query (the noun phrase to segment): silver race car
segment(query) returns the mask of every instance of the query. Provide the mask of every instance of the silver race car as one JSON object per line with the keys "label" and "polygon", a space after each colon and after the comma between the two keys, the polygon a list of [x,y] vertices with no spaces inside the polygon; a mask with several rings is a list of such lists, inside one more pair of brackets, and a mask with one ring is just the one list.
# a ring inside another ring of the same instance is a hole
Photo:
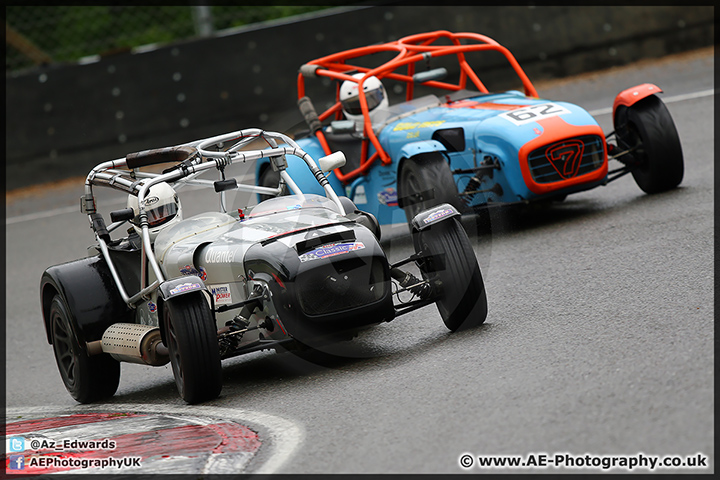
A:
{"label": "silver race car", "polygon": [[[401,261],[390,264],[380,242],[381,228],[373,215],[359,210],[348,198],[336,195],[325,176],[346,161],[339,151],[315,161],[285,134],[247,129],[179,145],[139,152],[99,164],[88,174],[80,209],[87,215],[96,240],[84,258],[48,268],[42,275],[40,291],[45,330],[66,389],[79,402],[88,403],[112,396],[118,387],[121,361],[160,366],[170,362],[179,393],[188,404],[217,398],[222,388],[221,360],[262,349],[288,350],[312,348],[353,338],[361,330],[435,303],[446,326],[453,331],[483,324],[488,312],[482,274],[455,207],[442,203],[417,214],[410,224],[414,253]],[[231,176],[229,166],[268,158],[282,180],[277,188],[254,186],[254,179]],[[219,198],[220,208],[184,218],[178,191],[196,194],[206,191]],[[286,171],[289,158],[303,161],[326,195],[303,194]],[[126,193],[128,207],[110,212],[111,224],[107,225],[96,201],[97,185]],[[226,196],[240,191],[263,200],[243,209],[229,209]],[[113,239],[111,234],[124,224],[128,235]],[[255,141],[266,142],[259,149]]]}

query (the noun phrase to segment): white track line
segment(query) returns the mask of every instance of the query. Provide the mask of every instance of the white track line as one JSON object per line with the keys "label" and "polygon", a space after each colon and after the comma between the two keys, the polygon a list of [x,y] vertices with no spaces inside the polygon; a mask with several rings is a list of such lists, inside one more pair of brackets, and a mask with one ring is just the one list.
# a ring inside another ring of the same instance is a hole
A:
{"label": "white track line", "polygon": [[304,438],[303,431],[300,426],[286,419],[265,413],[234,408],[208,406],[141,404],[108,404],[104,405],[79,405],[72,407],[6,407],[6,420],[12,420],[18,416],[50,415],[92,412],[124,411],[173,415],[184,415],[192,417],[205,416],[226,420],[231,420],[242,424],[246,422],[258,425],[267,429],[269,437],[269,445],[263,440],[263,447],[269,448],[268,460],[252,473],[261,474],[272,474],[277,472],[293,454]]}
{"label": "white track line", "polygon": [[71,207],[64,207],[36,213],[17,216],[6,219],[6,225],[41,219],[55,216],[60,214],[71,213],[79,212],[79,206],[73,206]]}
{"label": "white track line", "polygon": [[[65,207],[47,211],[13,217],[6,219],[6,225],[41,219],[50,217],[61,214],[76,212],[80,209],[76,206],[72,207]],[[665,104],[693,99],[706,97],[714,95],[714,89],[710,89],[697,92],[661,98]],[[612,107],[593,110],[588,112],[591,116],[602,115],[612,113]]]}

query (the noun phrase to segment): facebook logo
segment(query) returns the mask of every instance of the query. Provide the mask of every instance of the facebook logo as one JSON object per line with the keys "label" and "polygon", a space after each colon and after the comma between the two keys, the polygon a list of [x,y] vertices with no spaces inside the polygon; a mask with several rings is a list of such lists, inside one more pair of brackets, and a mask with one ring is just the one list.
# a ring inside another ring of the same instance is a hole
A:
{"label": "facebook logo", "polygon": [[9,468],[12,470],[23,470],[25,465],[25,459],[24,455],[13,455],[9,456]]}
{"label": "facebook logo", "polygon": [[23,437],[11,437],[9,440],[9,451],[14,452],[21,452],[25,450],[24,444],[25,442]]}

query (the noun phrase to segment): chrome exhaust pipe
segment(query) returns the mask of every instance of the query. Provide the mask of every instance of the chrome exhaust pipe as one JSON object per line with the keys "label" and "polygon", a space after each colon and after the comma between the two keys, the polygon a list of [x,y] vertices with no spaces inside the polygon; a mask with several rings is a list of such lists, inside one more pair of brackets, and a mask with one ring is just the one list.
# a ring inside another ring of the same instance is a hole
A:
{"label": "chrome exhaust pipe", "polygon": [[116,323],[106,329],[101,340],[87,343],[89,356],[107,352],[117,361],[144,364],[154,366],[161,366],[169,363],[169,353],[167,347],[162,343],[161,334],[159,328],[148,325],[124,323]]}

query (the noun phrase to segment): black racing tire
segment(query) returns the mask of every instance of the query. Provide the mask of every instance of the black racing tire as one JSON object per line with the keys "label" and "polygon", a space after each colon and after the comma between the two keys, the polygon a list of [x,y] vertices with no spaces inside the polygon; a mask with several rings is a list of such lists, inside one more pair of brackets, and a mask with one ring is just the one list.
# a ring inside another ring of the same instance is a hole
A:
{"label": "black racing tire", "polygon": [[399,180],[399,195],[406,200],[418,195],[418,202],[404,205],[403,209],[409,226],[416,214],[433,206],[444,203],[450,203],[462,213],[466,208],[460,199],[456,185],[448,163],[443,155],[437,152],[418,155],[407,159],[403,163]]}
{"label": "black racing tire", "polygon": [[684,163],[682,149],[676,128],[668,109],[658,97],[652,95],[629,107],[620,107],[616,113],[615,126],[620,148],[634,148],[632,155],[636,163],[632,170],[632,174],[638,186],[648,194],[658,193],[672,189],[681,183],[684,173]]}
{"label": "black racing tire", "polygon": [[457,219],[453,218],[433,225],[419,232],[414,232],[413,237],[416,252],[423,252],[433,256],[444,255],[444,268],[432,259],[420,262],[420,269],[424,279],[429,281],[439,292],[440,296],[436,302],[438,310],[447,328],[452,331],[463,330],[481,325],[487,318],[487,300],[483,279],[477,260],[466,233]]}
{"label": "black racing tire", "polygon": [[170,354],[170,361],[179,395],[188,403],[193,404],[213,399],[219,396],[222,389],[222,370],[215,322],[208,304],[202,293],[189,293],[166,300],[163,310],[163,323],[166,343]]}
{"label": "black racing tire", "polygon": [[120,363],[106,353],[90,356],[85,349],[81,348],[75,332],[71,326],[71,313],[64,299],[60,294],[56,294],[51,302],[50,311],[50,320],[54,355],[63,382],[67,390],[76,401],[85,404],[112,397],[118,389],[120,375]]}
{"label": "black racing tire", "polygon": [[[274,170],[271,165],[267,165],[261,172],[258,181],[258,185],[266,187],[277,188],[279,184],[280,180],[280,172]],[[275,198],[275,196],[262,194],[258,194],[259,202],[264,201],[268,199]],[[287,186],[282,191],[281,196],[287,194]]]}

